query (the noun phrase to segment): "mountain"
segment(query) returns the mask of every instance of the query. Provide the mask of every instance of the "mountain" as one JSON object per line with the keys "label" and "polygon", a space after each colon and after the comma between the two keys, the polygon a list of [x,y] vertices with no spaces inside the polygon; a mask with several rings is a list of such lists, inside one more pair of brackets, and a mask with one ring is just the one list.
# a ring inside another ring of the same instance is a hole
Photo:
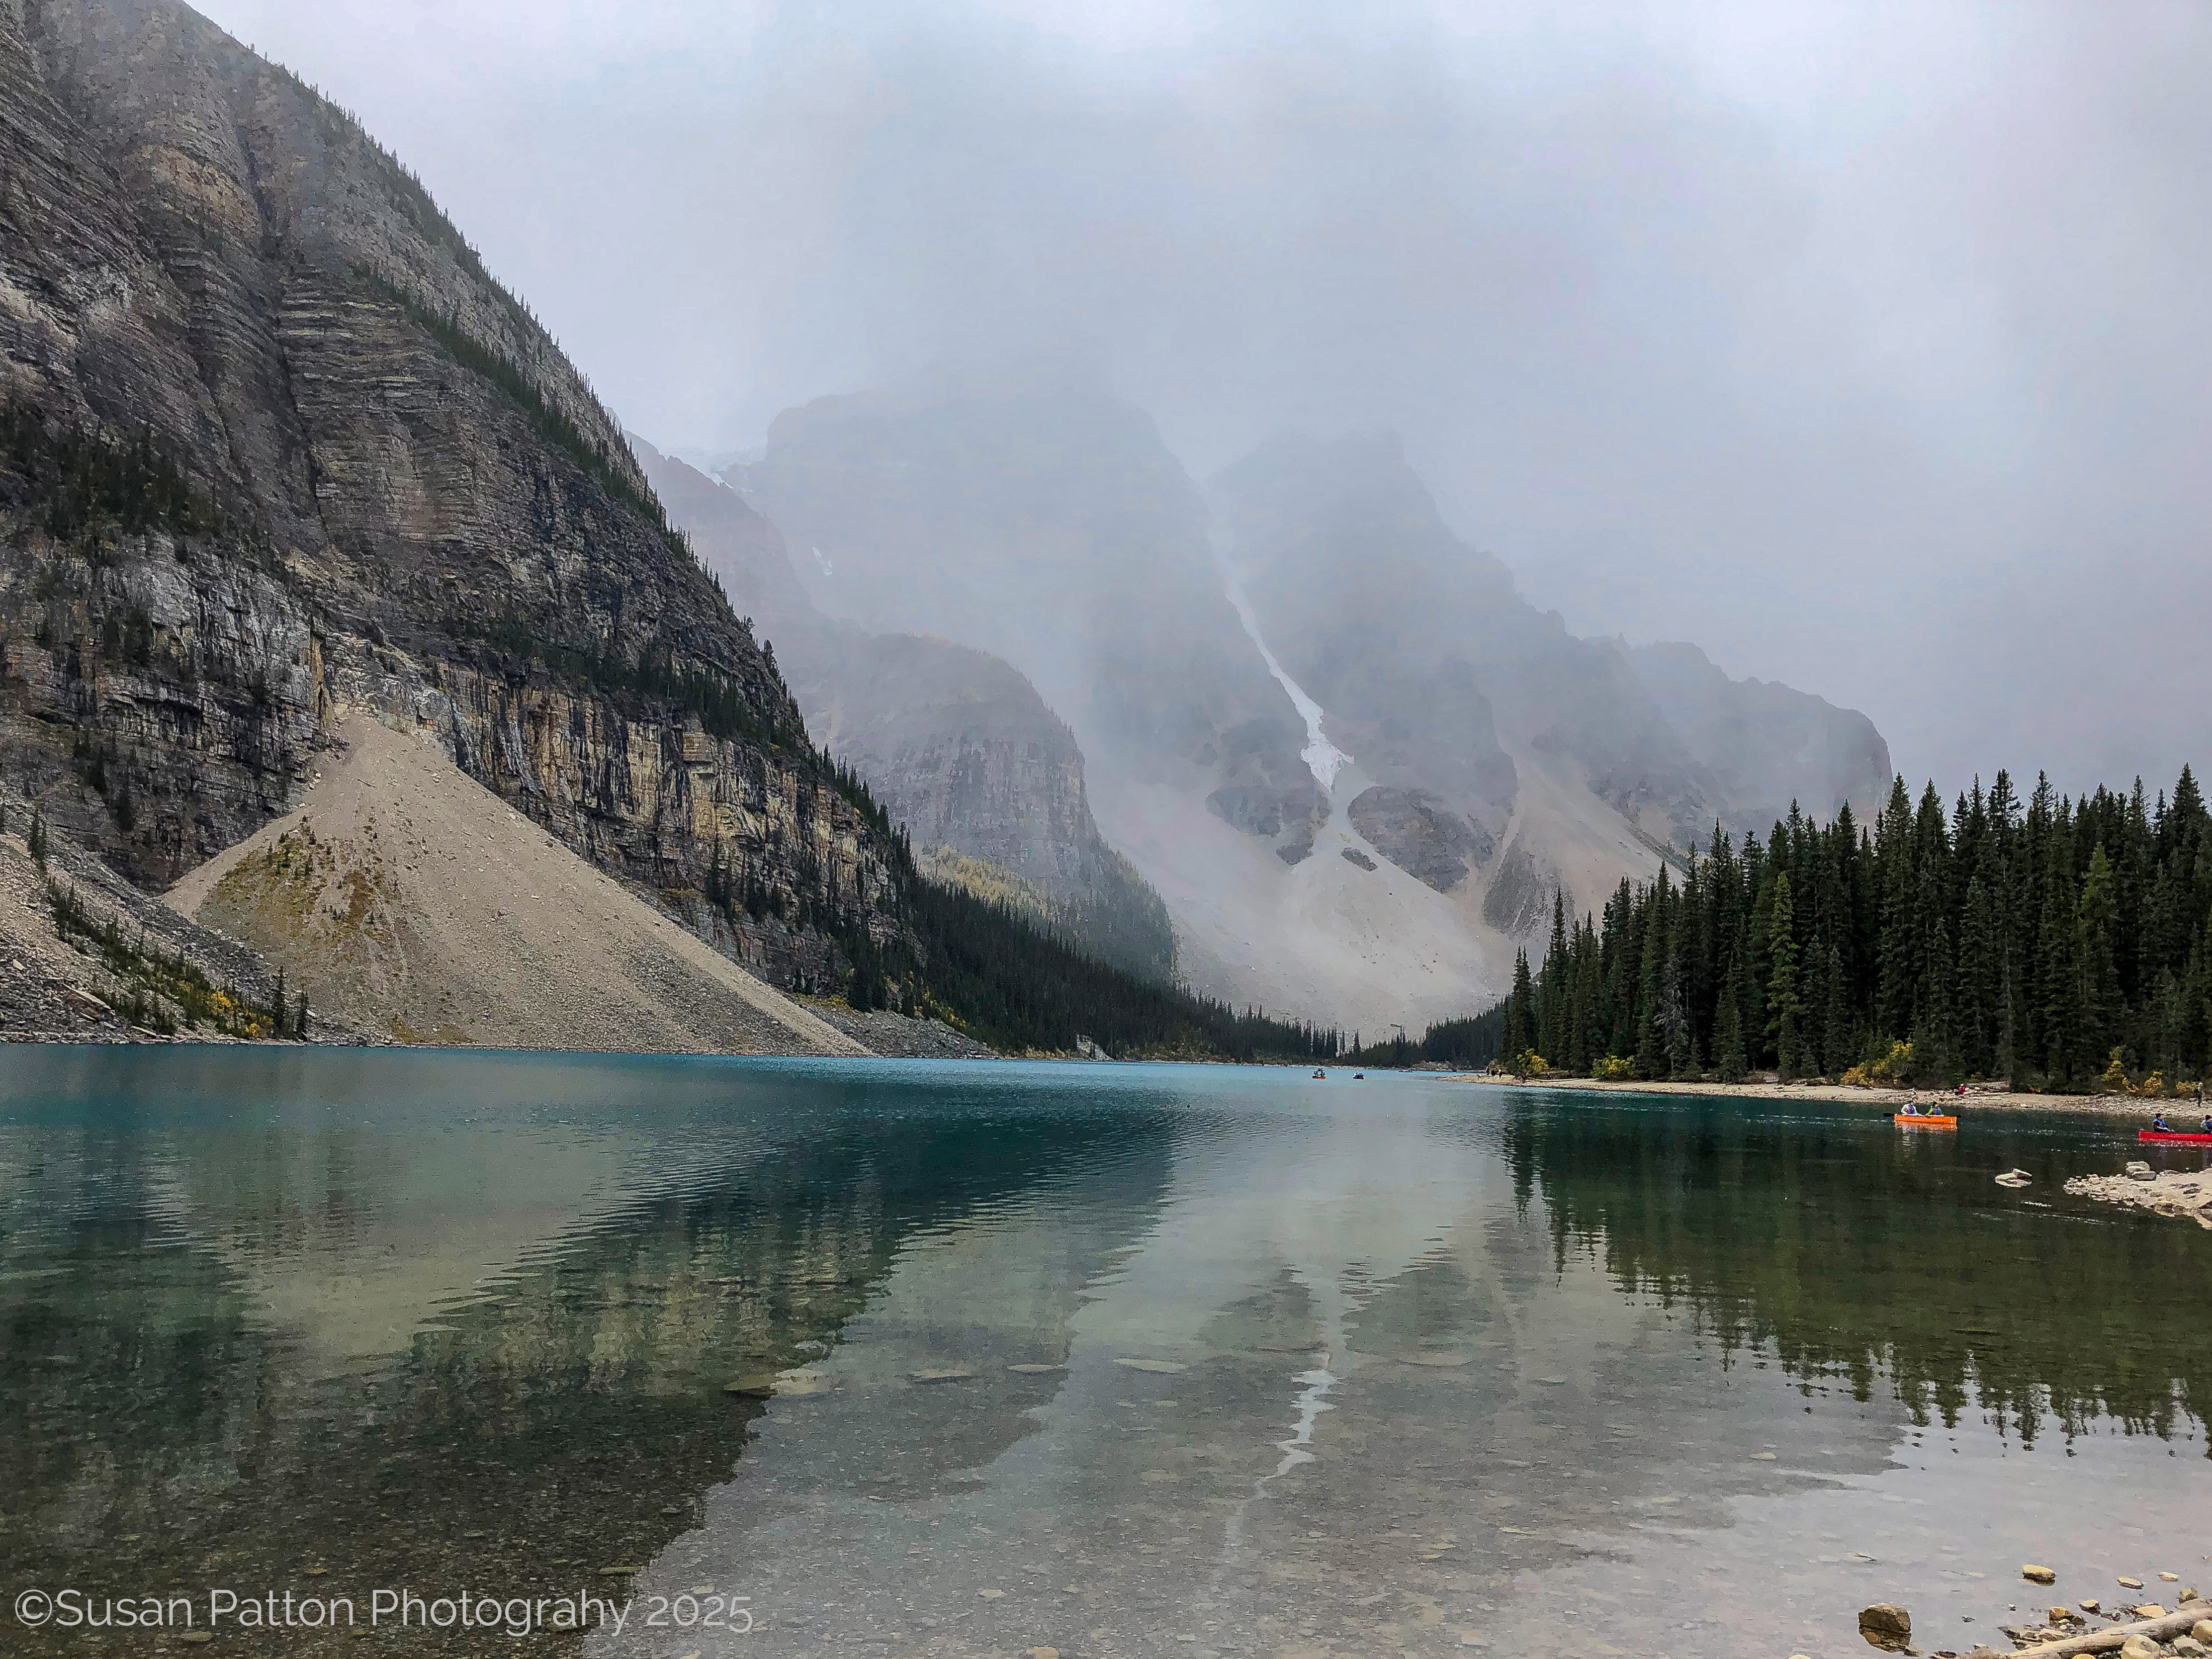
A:
{"label": "mountain", "polygon": [[876,630],[931,633],[992,653],[1018,667],[1074,732],[1092,769],[1200,798],[1222,823],[1291,849],[1310,842],[1322,797],[1299,752],[1306,738],[1299,718],[1245,636],[1212,566],[1206,505],[1146,415],[1080,379],[971,376],[946,371],[905,388],[820,400],[776,418],[763,459],[738,474],[760,507],[790,538],[798,574],[820,610]]}
{"label": "mountain", "polygon": [[1446,525],[1393,434],[1369,432],[1325,443],[1293,436],[1271,441],[1213,481],[1235,565],[1272,646],[1295,677],[1332,712],[1332,729],[1386,786],[1431,791],[1462,804],[1474,819],[1512,805],[1517,769],[1565,770],[1655,842],[1698,846],[1715,823],[1763,834],[1793,801],[1826,813],[1850,799],[1863,811],[1878,806],[1890,783],[1887,747],[1867,717],[1775,684],[1731,680],[1691,645],[1626,649],[1613,641],[1577,639],[1520,597],[1503,564],[1465,544]]}
{"label": "mountain", "polygon": [[630,441],[658,494],[735,606],[755,623],[797,702],[813,741],[856,772],[911,838],[922,867],[933,876],[1038,917],[1104,959],[1159,980],[1173,977],[1175,939],[1164,903],[1099,832],[1086,795],[1085,757],[1073,735],[1018,670],[987,653],[925,634],[878,634],[820,613],[795,577],[781,532],[736,491],[633,436]]}
{"label": "mountain", "polygon": [[1273,441],[1200,488],[1187,477],[1144,415],[1082,381],[938,372],[902,388],[820,400],[778,417],[763,456],[738,476],[799,550],[794,571],[820,609],[873,628],[921,628],[1001,654],[1030,678],[1081,742],[1099,823],[1168,902],[1184,972],[1208,993],[1368,1029],[1468,1011],[1504,988],[1517,948],[1541,942],[1555,892],[1584,908],[1703,842],[1715,823],[1765,832],[1776,794],[1868,800],[1887,788],[1887,750],[1865,719],[1782,688],[1685,675],[1674,657],[1577,637],[1520,597],[1506,568],[1456,538],[1388,434]]}
{"label": "mountain", "polygon": [[[374,1033],[483,1041],[830,1051],[973,1052],[927,1016],[943,1015],[1000,1048],[1212,1055],[1328,1052],[1327,1033],[1252,1019],[1097,960],[1009,909],[933,884],[865,781],[818,749],[773,657],[673,526],[611,414],[405,169],[317,94],[170,0],[40,0],[0,7],[0,812],[73,870],[84,860],[247,936],[262,954],[181,922],[135,930],[129,904],[81,923],[43,873],[11,902],[56,949],[106,955],[112,974],[67,982],[129,996],[131,1022],[281,1032],[273,988],[305,975]],[[7,1003],[41,1030],[68,998],[46,991]]]}
{"label": "mountain", "polygon": [[1887,745],[1869,718],[1775,682],[1730,679],[1693,644],[1664,641],[1627,650],[1630,665],[1670,725],[1723,793],[1729,806],[1723,816],[1738,827],[1765,830],[1786,817],[1791,805],[1826,819],[1846,804],[1869,823],[1886,793],[1891,767]]}
{"label": "mountain", "polygon": [[[152,890],[246,843],[210,888],[178,893],[343,997],[387,984],[356,1016],[496,1040],[510,1015],[445,1006],[445,986],[491,971],[501,921],[534,929],[514,951],[547,975],[588,976],[544,890],[587,892],[593,871],[766,987],[946,1012],[1005,1046],[1070,1048],[1081,1033],[1156,1052],[1311,1054],[1328,1034],[1243,1018],[1229,1000],[1367,1028],[1466,1011],[1496,994],[1559,887],[1586,904],[1721,818],[1874,757],[1880,740],[1778,689],[1741,687],[1565,631],[1519,601],[1503,570],[1459,544],[1386,441],[1270,447],[1200,490],[1139,410],[1069,375],[949,374],[787,412],[734,492],[644,465],[583,378],[398,162],[314,92],[172,0],[31,0],[0,15],[0,799]],[[447,799],[459,845],[511,813],[551,839],[483,842],[483,879],[450,895],[397,854],[423,747],[382,766],[361,719],[444,756],[471,787]],[[639,915],[615,905],[605,934],[643,944],[646,981],[767,1009]],[[1175,965],[1210,1003],[1091,961],[1067,937],[1155,972],[1170,958],[1153,890],[1172,919]],[[427,916],[450,896],[459,931],[395,943],[370,937],[379,915]],[[308,830],[352,843],[337,863],[295,867]],[[365,896],[341,939],[319,919],[343,892]],[[773,1041],[732,1009],[720,1046]],[[544,876],[514,897],[491,864]],[[306,805],[320,769],[334,805]]]}
{"label": "mountain", "polygon": [[[672,529],[611,417],[526,308],[498,284],[411,176],[330,104],[184,7],[150,0],[46,0],[0,16],[0,117],[9,131],[0,243],[8,276],[0,641],[7,662],[0,765],[63,831],[149,885],[168,882],[289,807],[343,707],[433,732],[461,769],[589,862],[635,884],[780,985],[833,980],[842,937],[887,937],[896,873],[866,816],[824,769],[771,662]],[[719,883],[774,896],[765,919],[705,896]]]}

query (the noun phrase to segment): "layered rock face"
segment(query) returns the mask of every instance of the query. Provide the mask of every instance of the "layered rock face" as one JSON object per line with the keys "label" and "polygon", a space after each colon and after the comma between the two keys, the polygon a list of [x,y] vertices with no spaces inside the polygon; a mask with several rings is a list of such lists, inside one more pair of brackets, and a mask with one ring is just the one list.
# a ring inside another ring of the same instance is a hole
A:
{"label": "layered rock face", "polygon": [[1164,904],[1100,833],[1087,799],[1084,755],[1073,733],[1019,672],[997,657],[941,638],[914,634],[878,635],[820,614],[795,578],[781,532],[734,490],[635,439],[631,441],[652,483],[712,573],[768,641],[817,744],[857,772],[908,836],[926,870],[987,897],[1007,901],[1052,921],[1102,957],[1158,978],[1172,975],[1175,940]]}
{"label": "layered rock face", "polygon": [[[700,914],[708,895],[750,891],[757,957],[786,975],[811,951],[801,933],[881,927],[890,872],[865,819],[818,767],[776,669],[673,532],[613,421],[523,307],[498,285],[411,177],[328,103],[185,8],[153,0],[31,0],[1,9],[0,383],[15,441],[0,464],[0,647],[5,653],[0,763],[32,783],[55,817],[145,882],[165,882],[283,808],[337,703],[370,703],[434,727],[460,765],[589,859]],[[67,522],[40,510],[74,454],[123,479]],[[131,507],[131,456],[140,446],[178,481],[159,512]]]}

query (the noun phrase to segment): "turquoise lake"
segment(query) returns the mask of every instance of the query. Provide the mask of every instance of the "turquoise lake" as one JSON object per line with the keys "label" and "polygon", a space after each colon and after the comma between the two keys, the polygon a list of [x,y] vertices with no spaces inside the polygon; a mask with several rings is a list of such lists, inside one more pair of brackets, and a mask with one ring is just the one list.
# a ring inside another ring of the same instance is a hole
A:
{"label": "turquoise lake", "polygon": [[[204,1628],[210,1589],[354,1606],[350,1627],[217,1626],[210,1653],[951,1654],[1629,1654],[1689,1659],[1862,1653],[1856,1610],[1878,1599],[1909,1607],[1923,1651],[1966,1651],[2014,1614],[2146,1581],[2145,1600],[2211,1582],[2212,1235],[2188,1222],[2099,1210],[2060,1188],[2138,1155],[2129,1127],[2098,1116],[1972,1115],[1957,1134],[1901,1132],[1872,1108],[1516,1091],[1429,1077],[1174,1066],[736,1060],[378,1050],[0,1048],[0,1590],[190,1598]],[[593,1596],[629,1610],[582,1632],[368,1622],[376,1590],[529,1604]],[[0,1611],[0,1652],[185,1651],[179,1630],[34,1628]],[[2020,1581],[2028,1560],[2059,1570],[2053,1590]]]}

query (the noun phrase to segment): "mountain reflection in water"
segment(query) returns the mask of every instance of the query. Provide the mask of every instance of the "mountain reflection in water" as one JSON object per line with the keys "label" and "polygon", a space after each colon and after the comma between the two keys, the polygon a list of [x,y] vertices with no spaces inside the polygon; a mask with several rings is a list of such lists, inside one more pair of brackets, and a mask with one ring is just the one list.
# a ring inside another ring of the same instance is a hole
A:
{"label": "mountain reflection in water", "polygon": [[[1892,1595],[1960,1623],[2005,1605],[1969,1576],[2057,1554],[2138,1571],[2200,1530],[2209,1337],[2184,1310],[2212,1257],[2198,1229],[2091,1212],[2057,1192],[2063,1173],[2118,1161],[2107,1125],[1996,1121],[1936,1143],[1841,1109],[1511,1093],[1415,1078],[1339,1084],[1243,1069],[156,1049],[13,1051],[0,1095],[0,1549],[17,1581],[123,1594],[229,1585],[336,1595],[392,1585],[520,1595],[635,1587],[641,1613],[691,1593],[748,1596],[750,1634],[639,1625],[586,1638],[593,1651],[1234,1652],[1431,1650],[1759,1654],[1834,1644],[1864,1601]],[[504,1634],[383,1632],[411,1651],[509,1650]],[[354,1651],[342,1635],[223,1635],[269,1652]],[[85,1639],[7,1628],[0,1645],[74,1652]],[[2023,1196],[1989,1184],[2015,1164],[2038,1177]]]}

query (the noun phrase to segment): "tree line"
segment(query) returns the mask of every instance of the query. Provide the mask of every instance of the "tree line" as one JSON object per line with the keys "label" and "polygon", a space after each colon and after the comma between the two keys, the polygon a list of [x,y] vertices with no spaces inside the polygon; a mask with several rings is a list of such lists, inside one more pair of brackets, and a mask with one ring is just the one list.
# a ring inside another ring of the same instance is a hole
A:
{"label": "tree line", "polygon": [[1510,993],[1484,1015],[1431,1028],[1423,1043],[1454,1050],[1428,1057],[1601,1077],[1737,1080],[1753,1071],[1930,1083],[1990,1077],[2047,1089],[2134,1086],[2203,1076],[2212,1058],[2212,818],[2186,766],[2170,794],[2107,789],[2069,799],[2042,776],[2024,802],[2004,771],[1945,806],[1930,782],[1916,805],[1899,777],[1870,831],[1845,806],[1825,826],[1793,810],[1764,842],[1749,833],[1739,847],[1717,826],[1708,850],[1639,885],[1624,880],[1600,912],[1571,921],[1559,895],[1540,969],[1519,952]]}
{"label": "tree line", "polygon": [[940,1012],[976,1038],[1002,1049],[1069,1052],[1078,1036],[1087,1036],[1115,1057],[1298,1060],[1333,1060],[1344,1046],[1339,1032],[1245,1009],[1101,961],[1055,931],[1010,907],[929,879],[909,867],[904,913],[919,951],[855,964],[863,1001],[891,987],[890,1000],[912,1012]]}

